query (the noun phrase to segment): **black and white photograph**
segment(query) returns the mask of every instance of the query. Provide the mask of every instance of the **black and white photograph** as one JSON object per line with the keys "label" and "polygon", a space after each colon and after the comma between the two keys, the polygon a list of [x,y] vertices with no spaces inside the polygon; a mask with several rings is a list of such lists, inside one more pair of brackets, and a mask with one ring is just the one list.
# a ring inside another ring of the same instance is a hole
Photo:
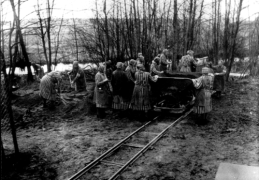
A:
{"label": "black and white photograph", "polygon": [[0,116],[1,120],[0,179],[5,180],[230,180],[259,180],[259,0],[0,0]]}

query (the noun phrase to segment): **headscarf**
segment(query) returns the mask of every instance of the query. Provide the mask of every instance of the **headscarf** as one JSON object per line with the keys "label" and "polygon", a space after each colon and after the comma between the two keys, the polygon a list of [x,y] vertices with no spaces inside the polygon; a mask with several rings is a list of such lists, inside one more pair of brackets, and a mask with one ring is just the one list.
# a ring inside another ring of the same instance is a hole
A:
{"label": "headscarf", "polygon": [[162,53],[164,54],[169,51],[167,50],[169,49],[163,49]]}
{"label": "headscarf", "polygon": [[221,63],[222,66],[224,61],[223,60],[219,60],[218,63],[219,65]]}
{"label": "headscarf", "polygon": [[132,67],[136,65],[137,64],[136,60],[132,59],[129,61],[129,66],[133,66]]}
{"label": "headscarf", "polygon": [[142,54],[142,53],[138,53],[138,57],[144,56]]}
{"label": "headscarf", "polygon": [[74,61],[73,64],[73,69],[75,67],[79,67],[79,65],[78,61]]}
{"label": "headscarf", "polygon": [[80,69],[79,64],[79,62],[77,61],[73,61],[73,65],[72,70],[73,72],[78,73]]}
{"label": "headscarf", "polygon": [[119,69],[122,69],[124,64],[121,62],[117,62],[116,66],[118,70]]}
{"label": "headscarf", "polygon": [[137,69],[142,70],[140,71],[145,71],[144,65],[142,64],[137,64]]}
{"label": "headscarf", "polygon": [[144,55],[143,57],[142,55],[138,58],[140,63],[144,63]]}
{"label": "headscarf", "polygon": [[58,71],[51,71],[53,72],[49,72],[48,75],[57,80],[57,81],[59,84],[62,80],[62,73]]}
{"label": "headscarf", "polygon": [[188,54],[190,55],[194,53],[194,51],[190,50],[188,50],[187,53]]}
{"label": "headscarf", "polygon": [[100,73],[104,73],[104,70],[105,68],[103,64],[100,64],[98,68],[98,70]]}
{"label": "headscarf", "polygon": [[202,74],[208,74],[210,70],[208,67],[203,67],[202,70]]}

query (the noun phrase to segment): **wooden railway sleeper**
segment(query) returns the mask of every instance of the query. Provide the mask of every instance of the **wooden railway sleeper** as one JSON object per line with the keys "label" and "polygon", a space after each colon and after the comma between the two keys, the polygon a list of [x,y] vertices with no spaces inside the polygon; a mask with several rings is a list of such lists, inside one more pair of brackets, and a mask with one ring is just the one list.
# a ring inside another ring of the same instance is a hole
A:
{"label": "wooden railway sleeper", "polygon": [[123,144],[123,146],[125,146],[137,148],[142,148],[146,145],[137,144],[133,143],[126,143],[128,144]]}
{"label": "wooden railway sleeper", "polygon": [[109,180],[113,180],[117,179],[117,178],[126,168],[132,164],[143,154],[154,144],[162,137],[169,128],[177,124],[178,123],[189,114],[192,112],[192,109],[188,110],[190,111],[185,112],[185,114],[183,115],[168,126],[160,133],[154,138],[143,148],[136,154],[126,163],[125,163],[123,167],[122,167],[109,178]]}
{"label": "wooden railway sleeper", "polygon": [[104,160],[99,161],[103,164],[110,165],[114,165],[119,167],[123,167],[125,165],[120,163]]}

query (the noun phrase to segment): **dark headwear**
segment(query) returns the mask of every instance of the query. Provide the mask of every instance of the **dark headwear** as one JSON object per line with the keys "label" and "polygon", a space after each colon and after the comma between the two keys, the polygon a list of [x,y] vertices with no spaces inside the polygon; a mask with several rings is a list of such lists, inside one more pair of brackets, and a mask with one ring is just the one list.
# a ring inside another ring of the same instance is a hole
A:
{"label": "dark headwear", "polygon": [[158,65],[160,61],[160,58],[159,57],[155,57],[154,62],[156,62]]}

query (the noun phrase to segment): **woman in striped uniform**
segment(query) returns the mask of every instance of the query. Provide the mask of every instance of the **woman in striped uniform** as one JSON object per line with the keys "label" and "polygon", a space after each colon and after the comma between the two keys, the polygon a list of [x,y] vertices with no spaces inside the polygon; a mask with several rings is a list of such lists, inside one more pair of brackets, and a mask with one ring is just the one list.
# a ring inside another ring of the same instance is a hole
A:
{"label": "woman in striped uniform", "polygon": [[143,65],[142,64],[138,64],[137,66],[137,70],[138,70],[135,74],[136,82],[135,80],[135,85],[133,93],[131,102],[131,106],[133,110],[144,111],[147,113],[151,108],[150,97],[149,98],[150,88],[149,79],[155,82],[156,82],[158,76],[152,77],[150,73],[149,72],[145,72],[145,69]]}
{"label": "woman in striped uniform", "polygon": [[202,69],[202,76],[197,79],[194,79],[194,86],[197,88],[202,88],[198,91],[197,92],[196,99],[194,107],[194,113],[196,113],[199,115],[201,115],[203,120],[206,120],[207,118],[207,113],[209,113],[212,109],[212,104],[211,97],[213,85],[213,81],[214,77],[213,76],[209,74],[210,69],[206,67],[205,67],[203,68]]}
{"label": "woman in striped uniform", "polygon": [[180,72],[191,72],[191,65],[192,63],[195,67],[197,65],[196,61],[195,61],[193,56],[194,52],[192,50],[188,50],[187,53],[187,55],[183,56],[180,61],[179,64]]}
{"label": "woman in striped uniform", "polygon": [[155,57],[155,58],[152,62],[151,66],[150,67],[150,71],[151,75],[159,75],[163,74],[163,71],[159,71],[159,64],[160,58],[159,57]]}
{"label": "woman in striped uniform", "polygon": [[60,92],[60,86],[62,79],[61,73],[60,72],[52,71],[43,76],[40,82],[40,96],[42,97],[43,101],[43,107],[44,107],[48,106],[46,105],[47,101],[50,101],[53,105],[53,103],[57,96],[57,93],[55,87],[57,87],[58,91],[59,94]]}

